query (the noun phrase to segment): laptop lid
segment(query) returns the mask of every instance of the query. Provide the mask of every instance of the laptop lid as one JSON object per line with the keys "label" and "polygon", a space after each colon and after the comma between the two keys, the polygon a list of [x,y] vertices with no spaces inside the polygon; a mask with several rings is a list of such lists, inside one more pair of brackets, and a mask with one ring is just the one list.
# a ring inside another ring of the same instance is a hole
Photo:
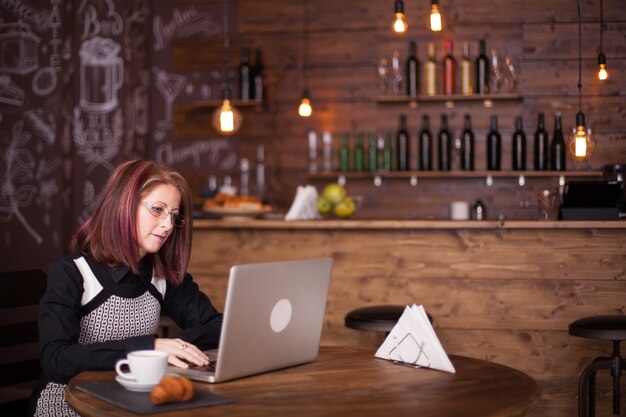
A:
{"label": "laptop lid", "polygon": [[331,258],[239,265],[231,267],[216,367],[214,376],[208,377],[187,372],[177,372],[195,379],[211,382],[221,382],[313,361],[317,357],[326,307],[328,290],[333,262]]}

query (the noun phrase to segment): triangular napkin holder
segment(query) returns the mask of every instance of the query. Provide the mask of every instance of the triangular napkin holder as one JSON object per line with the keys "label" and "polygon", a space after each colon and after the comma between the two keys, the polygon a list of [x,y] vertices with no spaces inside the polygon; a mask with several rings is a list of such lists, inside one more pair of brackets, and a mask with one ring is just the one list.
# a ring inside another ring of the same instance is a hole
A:
{"label": "triangular napkin holder", "polygon": [[415,305],[407,306],[399,320],[375,354],[377,358],[390,360],[395,363],[416,367],[424,367],[454,373],[455,369],[436,335],[423,307]]}

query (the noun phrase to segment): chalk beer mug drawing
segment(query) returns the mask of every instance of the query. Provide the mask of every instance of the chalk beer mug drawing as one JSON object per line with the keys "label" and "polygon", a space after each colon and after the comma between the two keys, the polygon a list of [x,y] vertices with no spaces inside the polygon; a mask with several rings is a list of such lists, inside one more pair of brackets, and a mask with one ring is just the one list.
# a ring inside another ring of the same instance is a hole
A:
{"label": "chalk beer mug drawing", "polygon": [[80,79],[81,83],[80,98],[80,107],[86,112],[109,112],[118,106],[117,92],[121,88],[123,81],[123,62],[120,56],[120,45],[108,38],[94,37],[82,43],[80,51]]}

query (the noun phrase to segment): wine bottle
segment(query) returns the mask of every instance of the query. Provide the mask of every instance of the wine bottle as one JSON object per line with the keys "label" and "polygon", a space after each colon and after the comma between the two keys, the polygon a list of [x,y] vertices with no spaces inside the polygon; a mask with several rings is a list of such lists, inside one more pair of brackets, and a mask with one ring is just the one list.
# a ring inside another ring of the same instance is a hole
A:
{"label": "wine bottle", "polygon": [[526,136],[523,130],[523,125],[521,116],[517,116],[515,124],[515,131],[512,138],[512,170],[526,170]]}
{"label": "wine bottle", "polygon": [[342,172],[349,172],[349,134],[346,132],[342,132],[340,136],[339,157],[339,170]]}
{"label": "wine bottle", "polygon": [[566,145],[565,143],[561,125],[561,115],[557,114],[555,117],[555,129],[551,145],[550,153],[551,155],[551,169],[555,171],[566,171]]}
{"label": "wine bottle", "polygon": [[390,132],[386,132],[384,136],[383,160],[383,165],[382,167],[384,171],[390,171],[393,169],[392,152],[392,135]]}
{"label": "wine bottle", "polygon": [[255,101],[259,102],[263,101],[264,97],[263,76],[263,65],[261,56],[261,52],[258,48],[255,52],[255,61],[254,65],[252,69],[252,96]]}
{"label": "wine bottle", "polygon": [[460,64],[460,82],[461,94],[466,95],[471,95],[473,92],[473,85],[474,81],[472,75],[472,63],[469,56],[469,44],[466,40],[464,43],[463,41],[462,58]]}
{"label": "wine bottle", "polygon": [[355,136],[355,145],[353,151],[353,171],[358,172],[362,172],[364,168],[364,156],[363,139],[364,133],[357,133]]}
{"label": "wine bottle", "polygon": [[461,166],[462,170],[474,170],[474,159],[475,153],[474,149],[475,145],[475,139],[474,134],[471,127],[471,118],[469,114],[465,114],[464,119],[464,129],[461,136]]}
{"label": "wine bottle", "polygon": [[451,170],[452,152],[452,138],[450,132],[448,128],[448,118],[446,114],[441,114],[441,128],[438,134],[438,167],[440,171],[447,171]]}
{"label": "wine bottle", "polygon": [[250,99],[251,81],[250,83],[251,78],[249,60],[249,53],[247,48],[242,48],[241,53],[241,60],[239,68],[239,79],[240,95],[240,99],[246,101]]}
{"label": "wine bottle", "polygon": [[370,172],[375,172],[378,168],[378,163],[377,140],[377,134],[374,132],[369,133],[368,148],[368,167]]}
{"label": "wine bottle", "polygon": [[396,149],[397,153],[397,171],[405,171],[409,170],[409,135],[407,130],[406,121],[406,117],[404,114],[400,116],[400,124],[399,129],[396,136],[397,141],[397,145]]}
{"label": "wine bottle", "polygon": [[455,80],[456,62],[454,58],[452,53],[453,49],[451,40],[447,39],[445,42],[445,48],[446,54],[443,61],[443,95],[451,95],[455,94]]}
{"label": "wine bottle", "polygon": [[416,97],[419,93],[419,63],[416,56],[416,45],[415,41],[410,41],[409,46],[409,57],[406,64],[406,74],[407,92],[408,96],[412,97]]}
{"label": "wine bottle", "polygon": [[491,129],[487,136],[487,170],[501,170],[501,136],[498,130],[497,125],[497,116],[493,115],[491,117]]}
{"label": "wine bottle", "polygon": [[420,133],[419,140],[419,164],[421,170],[429,171],[433,169],[432,156],[433,151],[432,148],[433,144],[433,140],[429,125],[429,115],[423,115],[422,120],[422,129]]}
{"label": "wine bottle", "polygon": [[545,119],[543,113],[539,113],[538,118],[538,126],[534,136],[534,170],[549,170],[549,142],[548,133],[545,127]]}
{"label": "wine bottle", "polygon": [[424,65],[425,80],[424,85],[425,94],[429,96],[433,96],[437,94],[437,64],[435,54],[435,45],[432,43],[428,43],[428,58]]}
{"label": "wine bottle", "polygon": [[476,80],[475,93],[480,94],[485,94],[489,93],[489,63],[488,59],[486,55],[486,49],[485,40],[481,39],[479,43],[479,54],[476,60],[476,73],[475,71]]}

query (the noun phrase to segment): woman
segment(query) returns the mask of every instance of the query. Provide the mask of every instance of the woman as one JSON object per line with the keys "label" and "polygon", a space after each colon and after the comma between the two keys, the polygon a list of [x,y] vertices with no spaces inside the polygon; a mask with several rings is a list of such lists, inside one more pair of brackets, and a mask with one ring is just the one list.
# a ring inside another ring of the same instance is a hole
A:
{"label": "woman", "polygon": [[[185,361],[199,365],[208,365],[208,358],[201,350],[217,347],[223,318],[186,272],[190,255],[192,231],[192,200],[188,185],[180,174],[150,161],[136,160],[123,163],[114,171],[105,188],[102,204],[75,233],[69,247],[74,254],[56,259],[49,267],[47,289],[40,303],[40,354],[43,373],[31,400],[31,411],[37,416],[58,415],[76,415],[64,400],[63,391],[66,383],[75,375],[85,370],[112,370],[117,361],[133,350],[154,349],[167,352],[169,364],[187,368]],[[173,339],[155,337],[161,310],[170,316],[183,331]]]}

